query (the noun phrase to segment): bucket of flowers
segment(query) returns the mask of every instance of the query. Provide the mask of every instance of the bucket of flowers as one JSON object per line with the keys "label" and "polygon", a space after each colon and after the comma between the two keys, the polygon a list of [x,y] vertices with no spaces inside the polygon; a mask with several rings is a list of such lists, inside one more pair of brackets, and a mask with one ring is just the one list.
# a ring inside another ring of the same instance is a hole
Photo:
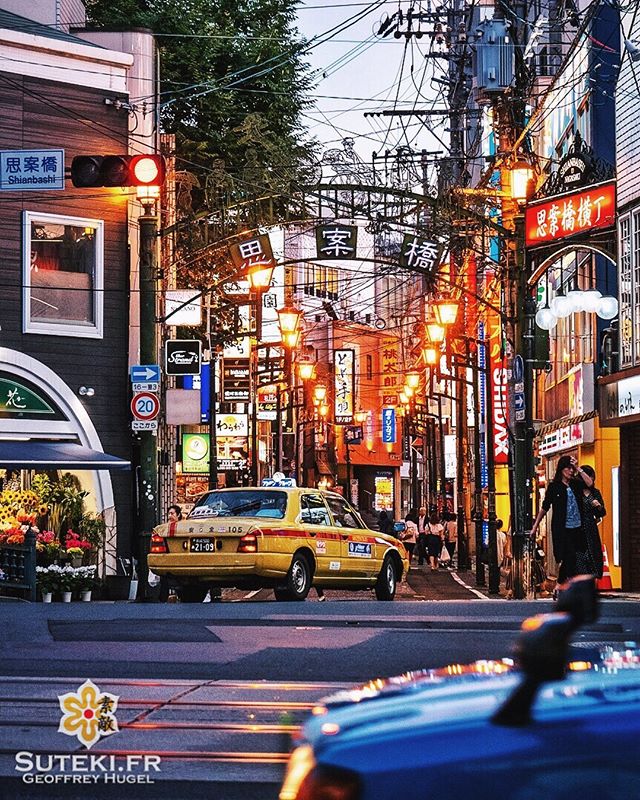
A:
{"label": "bucket of flowers", "polygon": [[48,530],[38,533],[36,537],[36,560],[39,565],[43,566],[47,566],[55,563],[60,556],[61,550],[59,539],[53,531]]}
{"label": "bucket of flowers", "polygon": [[57,565],[50,565],[48,566],[36,566],[36,583],[42,595],[43,602],[50,603],[54,594],[61,590],[61,582],[60,578],[61,568]]}
{"label": "bucket of flowers", "polygon": [[81,566],[85,558],[90,555],[92,548],[92,544],[88,541],[82,538],[75,532],[71,529],[69,529],[65,538],[65,549],[66,555],[70,558],[72,566],[77,567]]}
{"label": "bucket of flowers", "polygon": [[90,602],[92,591],[96,585],[96,565],[82,566],[75,569],[75,576],[74,578],[75,588],[80,594],[80,599],[85,602]]}

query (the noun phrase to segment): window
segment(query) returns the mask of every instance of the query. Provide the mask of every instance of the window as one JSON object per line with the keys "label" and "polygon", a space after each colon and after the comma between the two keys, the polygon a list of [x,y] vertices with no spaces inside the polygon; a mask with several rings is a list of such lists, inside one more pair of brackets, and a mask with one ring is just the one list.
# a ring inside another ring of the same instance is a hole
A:
{"label": "window", "polygon": [[327,508],[324,503],[322,496],[318,495],[303,495],[301,498],[301,522],[308,524],[330,526],[331,522]]}
{"label": "window", "polygon": [[335,525],[342,527],[356,528],[360,529],[365,528],[354,511],[346,501],[339,497],[332,497],[328,496],[326,499],[334,519]]}
{"label": "window", "polygon": [[102,221],[28,212],[23,215],[23,333],[102,338],[103,332],[103,259],[104,238]]}
{"label": "window", "polygon": [[266,490],[247,489],[240,491],[213,491],[199,499],[187,518],[222,517],[266,517],[276,519],[284,519],[287,505],[287,496],[285,492],[277,492]]}

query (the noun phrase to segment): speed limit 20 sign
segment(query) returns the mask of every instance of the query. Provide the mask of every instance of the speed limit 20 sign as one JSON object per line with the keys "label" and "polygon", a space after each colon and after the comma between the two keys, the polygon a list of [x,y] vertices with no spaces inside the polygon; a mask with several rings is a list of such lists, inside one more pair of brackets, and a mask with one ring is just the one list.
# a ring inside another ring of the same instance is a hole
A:
{"label": "speed limit 20 sign", "polygon": [[159,413],[160,405],[157,395],[151,392],[145,391],[134,394],[131,403],[131,409],[133,417],[132,426],[132,430],[153,430],[157,429],[157,423],[156,419]]}

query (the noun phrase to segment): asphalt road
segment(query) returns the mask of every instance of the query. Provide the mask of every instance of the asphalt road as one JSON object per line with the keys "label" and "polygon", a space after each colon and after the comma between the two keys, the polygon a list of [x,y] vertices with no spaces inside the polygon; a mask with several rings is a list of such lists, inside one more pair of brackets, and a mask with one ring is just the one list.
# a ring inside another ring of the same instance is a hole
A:
{"label": "asphalt road", "polygon": [[[334,690],[378,677],[447,664],[509,655],[524,617],[553,609],[550,599],[532,602],[496,600],[421,600],[413,589],[404,596],[412,600],[380,603],[360,593],[347,600],[328,595],[326,602],[276,603],[254,594],[245,602],[228,593],[226,602],[203,604],[81,603],[27,604],[7,601],[0,604],[0,797],[74,800],[85,797],[133,800],[148,798],[235,800],[276,800],[292,735],[318,698]],[[162,759],[162,772],[154,784],[26,786],[15,773],[16,752],[87,754],[81,745],[58,732],[60,692],[75,691],[87,678],[121,698],[118,714],[121,731],[96,743],[91,754],[116,754],[116,773],[131,754],[156,755]],[[596,644],[640,640],[640,602],[603,601],[600,621],[580,632],[574,641],[577,652],[584,656]]]}

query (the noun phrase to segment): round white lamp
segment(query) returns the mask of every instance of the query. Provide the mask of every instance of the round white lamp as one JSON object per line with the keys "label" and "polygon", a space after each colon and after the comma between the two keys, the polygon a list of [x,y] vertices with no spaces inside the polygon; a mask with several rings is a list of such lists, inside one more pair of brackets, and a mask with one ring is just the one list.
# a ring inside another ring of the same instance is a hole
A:
{"label": "round white lamp", "polygon": [[589,289],[583,293],[583,303],[582,303],[584,311],[590,313],[596,313],[600,305],[600,301],[602,297],[602,293],[596,289]]}
{"label": "round white lamp", "polygon": [[553,313],[557,318],[564,318],[570,315],[573,310],[570,299],[561,292],[552,299],[550,306]]}
{"label": "round white lamp", "polygon": [[573,312],[580,312],[584,310],[584,294],[586,293],[579,289],[575,289],[568,292],[567,297],[571,305]]}
{"label": "round white lamp", "polygon": [[605,296],[600,299],[596,314],[603,319],[609,320],[615,318],[618,313],[618,299],[612,296]]}
{"label": "round white lamp", "polygon": [[535,321],[538,327],[544,330],[550,330],[554,328],[557,323],[557,317],[548,305],[538,310],[535,316]]}

